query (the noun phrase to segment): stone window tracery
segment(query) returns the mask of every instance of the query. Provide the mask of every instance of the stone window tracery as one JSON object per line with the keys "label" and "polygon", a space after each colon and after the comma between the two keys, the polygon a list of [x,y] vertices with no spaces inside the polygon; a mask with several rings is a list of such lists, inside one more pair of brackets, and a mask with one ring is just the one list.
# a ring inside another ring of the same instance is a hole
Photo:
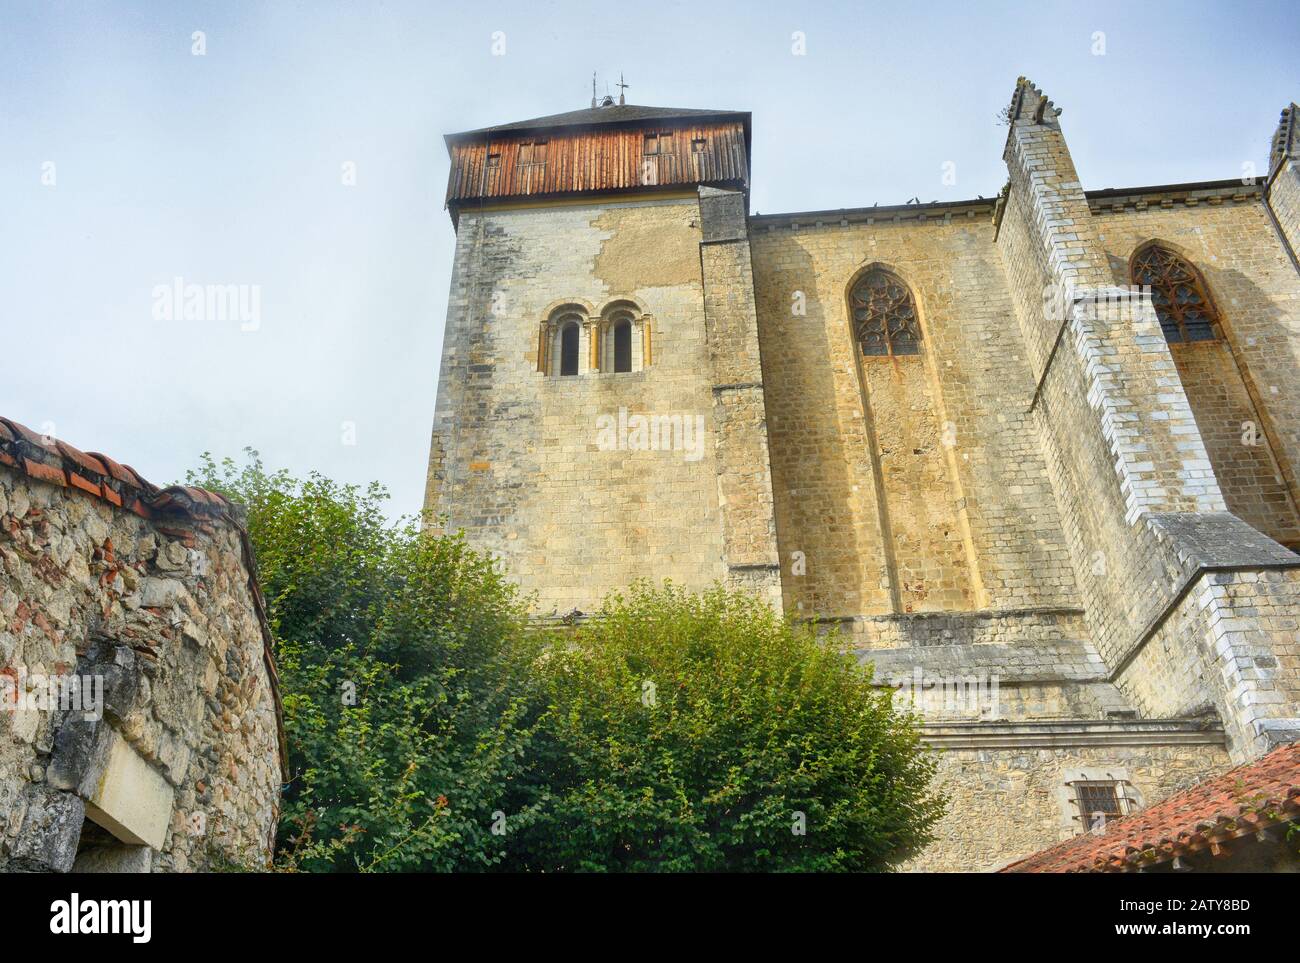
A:
{"label": "stone window tracery", "polygon": [[863,356],[894,356],[919,354],[921,337],[914,300],[909,289],[898,277],[883,269],[873,269],[861,277],[853,286],[850,297],[854,335]]}
{"label": "stone window tracery", "polygon": [[1132,284],[1150,286],[1153,305],[1167,340],[1172,343],[1216,340],[1218,318],[1200,275],[1190,263],[1174,252],[1158,244],[1152,244],[1138,251],[1131,263]]}

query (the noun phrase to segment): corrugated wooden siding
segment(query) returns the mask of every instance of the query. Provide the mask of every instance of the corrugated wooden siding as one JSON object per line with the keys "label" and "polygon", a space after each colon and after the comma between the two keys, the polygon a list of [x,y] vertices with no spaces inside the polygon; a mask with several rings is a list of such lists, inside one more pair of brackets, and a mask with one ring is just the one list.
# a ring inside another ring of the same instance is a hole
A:
{"label": "corrugated wooden siding", "polygon": [[[562,130],[510,136],[490,143],[454,144],[447,198],[449,203],[474,199],[628,189],[644,186],[749,181],[743,124],[737,121],[692,126],[656,125],[635,128]],[[647,134],[671,133],[671,150],[668,154],[645,155]],[[499,164],[482,175],[487,151],[500,155]],[[545,162],[536,163],[537,146],[545,140]],[[692,142],[701,139],[705,142],[703,151],[693,152]]]}

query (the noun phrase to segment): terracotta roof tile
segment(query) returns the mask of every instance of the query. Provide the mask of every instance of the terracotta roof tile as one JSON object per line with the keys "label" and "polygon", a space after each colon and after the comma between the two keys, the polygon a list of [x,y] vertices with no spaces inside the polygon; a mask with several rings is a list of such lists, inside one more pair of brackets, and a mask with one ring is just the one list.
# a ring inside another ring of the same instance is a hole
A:
{"label": "terracotta roof tile", "polygon": [[62,469],[48,465],[43,462],[24,457],[20,463],[27,475],[55,485],[67,486],[67,479],[65,473]]}
{"label": "terracotta roof tile", "polygon": [[129,484],[133,484],[146,492],[153,493],[159,491],[158,487],[149,482],[145,479],[129,465],[123,464],[120,467],[127,476],[127,480]]}
{"label": "terracotta roof tile", "polygon": [[55,455],[59,455],[57,448],[50,440],[22,424],[12,420],[0,418],[10,429],[17,440],[22,440],[38,449]]}
{"label": "terracotta roof tile", "polygon": [[1108,872],[1132,870],[1207,849],[1216,854],[1224,842],[1300,817],[1300,742],[1276,748],[1257,761],[1242,765],[1138,812],[1112,822],[1099,832],[1079,835],[1004,867],[1000,872]]}
{"label": "terracotta roof tile", "polygon": [[56,441],[55,444],[59,452],[82,468],[99,475],[105,475],[107,470],[104,464],[98,459],[84,453],[63,441]]}
{"label": "terracotta roof tile", "polygon": [[95,452],[89,453],[102,462],[106,467],[108,475],[114,479],[132,484],[136,484],[137,480],[132,474],[128,474],[126,470],[117,462],[113,459],[101,453]]}

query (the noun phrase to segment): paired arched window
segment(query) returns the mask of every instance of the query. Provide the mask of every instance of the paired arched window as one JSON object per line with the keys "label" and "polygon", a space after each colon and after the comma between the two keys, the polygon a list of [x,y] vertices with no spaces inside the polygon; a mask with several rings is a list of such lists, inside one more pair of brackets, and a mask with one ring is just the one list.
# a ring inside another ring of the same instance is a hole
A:
{"label": "paired arched window", "polygon": [[1131,279],[1133,284],[1149,286],[1154,307],[1167,341],[1171,343],[1216,340],[1218,317],[1200,274],[1188,261],[1169,249],[1157,244],[1151,244],[1137,251],[1131,262]]}
{"label": "paired arched window", "polygon": [[548,375],[564,377],[598,373],[629,373],[641,370],[650,364],[651,318],[636,304],[625,298],[608,303],[599,316],[594,317],[592,307],[576,302],[560,305],[542,322],[539,343],[538,370]]}
{"label": "paired arched window", "polygon": [[865,273],[853,286],[850,292],[850,307],[855,338],[864,356],[919,355],[921,336],[914,300],[909,289],[899,278],[884,269],[876,268]]}

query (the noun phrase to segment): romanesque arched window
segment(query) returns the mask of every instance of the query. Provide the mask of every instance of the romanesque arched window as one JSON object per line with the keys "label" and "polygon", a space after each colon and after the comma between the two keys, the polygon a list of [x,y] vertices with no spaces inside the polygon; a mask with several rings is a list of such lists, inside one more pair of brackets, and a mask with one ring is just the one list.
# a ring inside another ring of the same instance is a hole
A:
{"label": "romanesque arched window", "polygon": [[562,323],[559,334],[559,367],[558,374],[562,376],[576,376],[579,372],[580,344],[580,325],[575,318]]}
{"label": "romanesque arched window", "polygon": [[893,274],[882,269],[873,269],[862,276],[851,289],[850,300],[855,338],[864,356],[916,355],[920,353],[920,331],[914,301],[908,287]]}
{"label": "romanesque arched window", "polygon": [[629,373],[643,370],[649,363],[649,319],[643,312],[639,305],[627,299],[618,299],[605,306],[602,312],[600,327],[600,346],[595,362],[599,371],[606,373]]}
{"label": "romanesque arched window", "polygon": [[630,372],[632,368],[632,324],[630,319],[623,318],[615,321],[612,329],[613,333],[613,354],[614,360],[613,369],[616,373],[621,372]]}
{"label": "romanesque arched window", "polygon": [[1188,261],[1172,251],[1157,244],[1151,244],[1139,250],[1131,260],[1131,280],[1134,285],[1150,286],[1153,305],[1166,338],[1170,343],[1214,340],[1217,336],[1217,316],[1200,275]]}
{"label": "romanesque arched window", "polygon": [[590,370],[591,365],[583,362],[589,343],[589,311],[587,307],[575,302],[560,305],[550,312],[540,326],[539,341],[538,370],[550,376],[577,376]]}

